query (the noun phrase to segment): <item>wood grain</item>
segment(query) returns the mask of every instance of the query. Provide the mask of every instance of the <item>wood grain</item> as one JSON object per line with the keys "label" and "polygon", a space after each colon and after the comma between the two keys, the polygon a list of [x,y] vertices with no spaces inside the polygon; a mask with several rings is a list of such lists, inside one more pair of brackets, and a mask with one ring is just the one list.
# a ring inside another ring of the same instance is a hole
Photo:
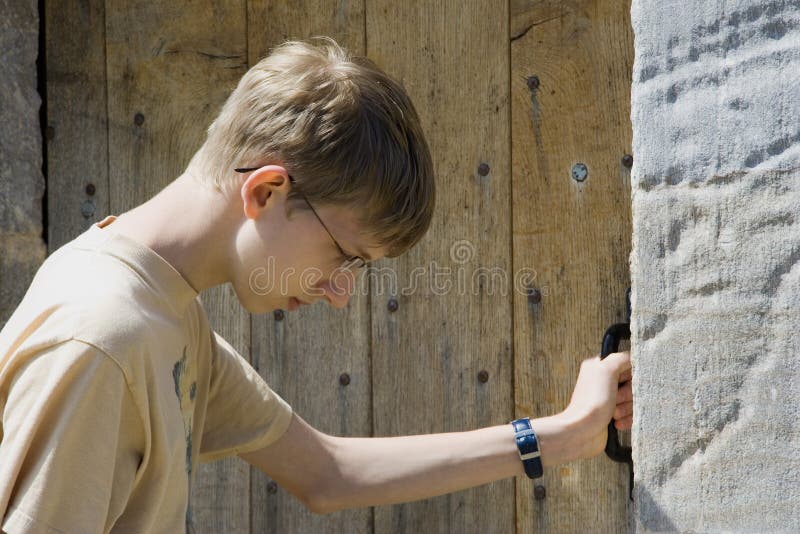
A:
{"label": "wood grain", "polygon": [[246,70],[246,10],[244,1],[205,0],[188,5],[165,1],[128,0],[116,2],[106,15],[107,37],[109,131],[109,156],[112,182],[111,207],[114,214],[145,202],[183,172],[189,160],[205,138],[205,131],[228,95]]}
{"label": "wood grain", "polygon": [[[515,394],[517,415],[544,416],[562,411],[568,404],[581,360],[599,353],[603,333],[610,324],[625,320],[625,291],[628,286],[631,225],[629,171],[620,161],[631,150],[630,99],[633,44],[628,1],[513,1],[511,17],[511,64],[514,269],[534,272],[530,286],[541,295],[539,303],[523,294],[514,294]],[[517,486],[517,532],[625,532],[627,528],[627,468],[603,456],[545,471],[546,499],[534,500],[534,484],[522,480]],[[575,181],[570,173],[577,162],[585,164],[589,172],[584,182]]]}
{"label": "wood grain", "polygon": [[[433,226],[423,242],[402,258],[382,261],[377,267],[393,269],[396,285],[375,278],[343,311],[317,305],[276,319],[273,314],[249,317],[228,287],[217,288],[202,296],[213,327],[247,358],[304,419],[327,433],[352,436],[383,436],[464,430],[508,422],[515,415],[544,416],[566,408],[581,359],[597,353],[606,326],[624,319],[631,231],[629,170],[620,161],[631,149],[630,90],[633,43],[627,1],[553,0],[511,0],[504,2],[317,0],[302,3],[205,0],[189,4],[132,0],[74,6],[46,0],[48,111],[53,134],[49,147],[50,252],[108,213],[118,214],[147,200],[183,171],[215,113],[246,69],[283,40],[329,34],[355,53],[366,54],[405,85],[420,114],[435,160],[438,200]],[[236,458],[199,467],[193,491],[193,511],[199,532],[545,532],[626,531],[627,470],[603,456],[546,471],[546,499],[535,500],[531,481],[509,479],[459,493],[409,504],[314,516],[262,474]],[[588,179],[578,184],[569,173],[576,162],[587,165]],[[506,280],[480,276],[480,268],[506,273]],[[88,199],[95,202],[94,214],[84,218],[80,208]],[[529,287],[540,291],[539,303],[527,296]],[[386,308],[390,296],[399,302],[396,312]],[[88,181],[96,186],[91,200],[84,190]],[[349,374],[349,385],[338,382],[342,372]]]}
{"label": "wood grain", "polygon": [[[373,411],[375,435],[384,436],[468,430],[508,422],[512,415],[512,298],[507,286],[503,295],[500,285],[473,279],[480,268],[496,268],[508,274],[511,265],[508,73],[509,69],[508,16],[506,3],[474,2],[394,2],[380,0],[367,4],[367,55],[404,84],[417,108],[433,154],[437,185],[436,214],[429,233],[417,247],[399,259],[381,262],[397,273],[397,288],[376,280],[372,286]],[[511,532],[514,527],[514,480],[506,480],[428,500],[376,509],[375,532]],[[415,286],[409,285],[416,267],[425,270]],[[387,299],[395,297],[400,305],[394,313],[387,309]],[[480,371],[488,371],[488,382],[478,381]],[[484,176],[477,171],[481,163],[489,166]]]}
{"label": "wood grain", "polygon": [[[102,1],[92,0],[79,5],[61,0],[46,0],[42,15],[45,19],[48,133],[44,141],[47,145],[48,180],[47,189],[48,229],[48,254],[74,238],[108,213],[109,189],[106,91],[105,29],[104,20],[105,6]],[[91,183],[94,187],[94,195],[87,194],[86,187]]]}
{"label": "wood grain", "polygon": [[[252,317],[253,347],[254,361],[269,384],[291,404],[295,412],[317,429],[330,434],[344,436],[369,436],[372,432],[369,327],[369,295],[360,291],[342,311],[321,303],[293,312],[286,312],[283,320],[276,321],[273,314]],[[300,3],[257,1],[249,2],[248,21],[249,56],[251,65],[266,55],[270,48],[284,41],[327,34],[355,54],[364,54],[364,1],[315,0]],[[252,532],[336,532],[359,533],[372,532],[372,509],[349,510],[323,516],[313,514],[259,471],[254,470],[252,482]],[[345,372],[349,377],[349,384],[342,385],[339,378]]]}
{"label": "wood grain", "polygon": [[[206,129],[229,93],[246,70],[246,7],[244,2],[204,0],[187,5],[173,2],[128,0],[113,3],[106,13],[110,190],[110,213],[119,214],[149,199],[179,175],[204,139]],[[197,532],[250,533],[250,468],[239,459],[231,458],[220,462],[198,466],[190,500]],[[244,356],[250,358],[250,317],[238,303],[230,287],[222,286],[203,293],[202,300],[212,326]]]}
{"label": "wood grain", "polygon": [[311,0],[300,2],[257,0],[249,0],[248,5],[248,28],[249,62],[251,66],[269,53],[269,49],[287,40],[307,39],[319,36],[329,36],[353,53],[363,55],[365,43],[365,0]]}

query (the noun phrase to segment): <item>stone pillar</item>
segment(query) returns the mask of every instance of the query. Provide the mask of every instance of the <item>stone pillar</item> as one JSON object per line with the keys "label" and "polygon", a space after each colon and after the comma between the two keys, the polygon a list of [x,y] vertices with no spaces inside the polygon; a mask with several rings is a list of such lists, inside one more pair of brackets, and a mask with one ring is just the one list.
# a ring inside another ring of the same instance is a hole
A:
{"label": "stone pillar", "polygon": [[632,437],[635,467],[635,519],[638,532],[800,532],[800,132],[800,2],[769,0],[632,0],[632,22],[635,38],[632,98],[634,165],[632,175],[633,226],[632,277],[632,337],[636,405]]}
{"label": "stone pillar", "polygon": [[22,298],[39,266],[46,256],[46,248],[42,238],[42,209],[41,200],[44,193],[44,179],[41,172],[42,158],[42,144],[39,121],[40,96],[37,91],[38,7],[36,0],[0,0],[0,54],[3,58],[0,62],[0,329]]}

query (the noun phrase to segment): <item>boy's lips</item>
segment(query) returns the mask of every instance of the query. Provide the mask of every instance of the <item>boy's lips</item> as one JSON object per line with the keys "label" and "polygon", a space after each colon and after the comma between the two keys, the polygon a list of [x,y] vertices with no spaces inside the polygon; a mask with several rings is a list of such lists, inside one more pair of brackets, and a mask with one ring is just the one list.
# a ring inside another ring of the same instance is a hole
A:
{"label": "boy's lips", "polygon": [[289,311],[293,311],[297,309],[302,305],[308,305],[309,303],[296,298],[297,297],[290,297],[289,301],[288,308]]}

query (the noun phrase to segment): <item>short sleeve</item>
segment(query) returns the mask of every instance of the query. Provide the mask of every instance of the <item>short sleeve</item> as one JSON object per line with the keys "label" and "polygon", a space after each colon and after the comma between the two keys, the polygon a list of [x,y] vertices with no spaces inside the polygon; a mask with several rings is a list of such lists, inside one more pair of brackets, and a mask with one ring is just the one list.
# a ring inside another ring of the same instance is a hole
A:
{"label": "short sleeve", "polygon": [[288,429],[292,416],[292,410],[288,403],[273,391],[243,356],[236,351],[224,338],[212,330],[212,366],[207,411],[200,445],[199,462],[210,462],[224,457],[259,449],[277,440]]}
{"label": "short sleeve", "polygon": [[69,340],[50,347],[26,359],[0,388],[6,396],[0,402],[2,421],[0,441],[0,522],[6,533],[107,532],[123,511],[132,490],[144,447],[143,424],[125,376],[115,361],[101,350],[81,341]]}

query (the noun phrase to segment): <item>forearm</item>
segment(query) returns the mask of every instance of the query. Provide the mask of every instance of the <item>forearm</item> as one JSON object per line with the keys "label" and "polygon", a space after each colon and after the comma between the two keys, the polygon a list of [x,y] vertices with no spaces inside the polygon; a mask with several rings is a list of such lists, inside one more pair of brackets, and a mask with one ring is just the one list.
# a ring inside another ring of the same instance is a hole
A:
{"label": "forearm", "polygon": [[[322,508],[326,511],[357,507],[413,501],[469,488],[512,476],[525,476],[511,426],[505,424],[472,431],[383,438],[351,438],[329,437],[329,445],[333,462],[321,483]],[[576,441],[577,427],[560,415],[531,420],[539,442],[542,463],[546,467],[561,464],[580,457],[580,444]]]}

